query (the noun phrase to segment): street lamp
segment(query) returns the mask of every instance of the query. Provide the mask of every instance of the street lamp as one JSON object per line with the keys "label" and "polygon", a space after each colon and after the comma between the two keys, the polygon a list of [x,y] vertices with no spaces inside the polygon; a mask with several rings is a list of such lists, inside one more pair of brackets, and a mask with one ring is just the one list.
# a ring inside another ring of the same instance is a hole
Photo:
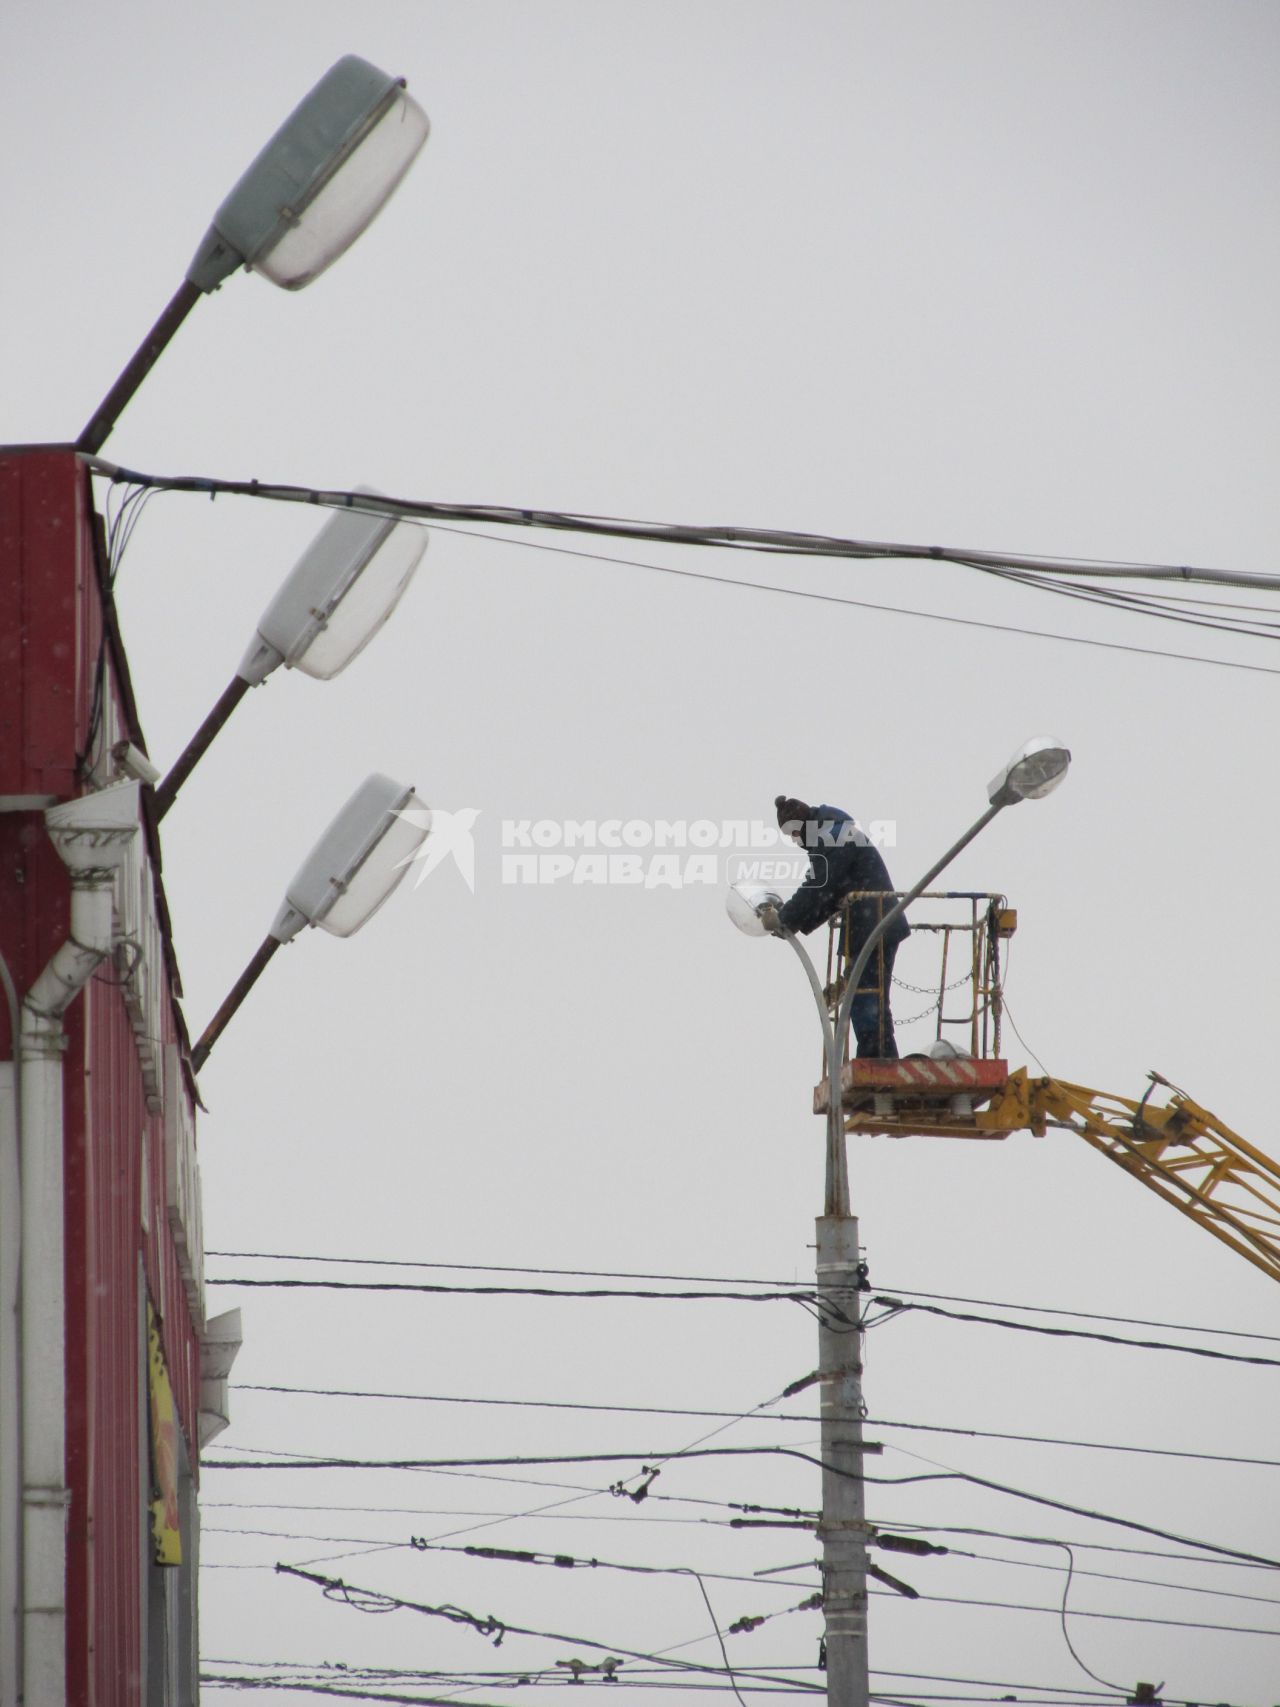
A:
{"label": "street lamp", "polygon": [[427,139],[430,123],[403,83],[350,54],[331,67],[282,124],[222,203],[177,292],[77,441],[75,449],[92,455],[102,447],[122,412],[199,297],[212,292],[239,267],[261,272],[281,287],[296,291],[315,279],[355,241],[385,204]]}
{"label": "street lamp", "polygon": [[[987,786],[989,806],[976,822],[875,925],[855,958],[833,1023],[814,964],[791,931],[780,930],[804,966],[822,1024],[826,1057],[828,1102],[824,1212],[816,1221],[821,1417],[823,1588],[828,1701],[835,1707],[867,1707],[869,1692],[867,1631],[865,1486],[863,1476],[860,1289],[858,1222],[851,1216],[843,1119],[842,1068],[853,999],[874,949],[909,906],[1001,810],[1022,800],[1043,798],[1061,783],[1072,757],[1066,746],[1050,737],[1035,737],[1023,744]],[[777,899],[767,891],[731,890],[726,905],[733,922],[748,935],[760,935],[767,928],[761,916]]]}
{"label": "street lamp", "polygon": [[726,910],[735,926],[747,936],[762,937],[770,933],[761,915],[766,908],[781,906],[781,897],[771,890],[762,886],[740,883],[730,887],[726,895]]}
{"label": "street lamp", "polygon": [[[338,674],[359,654],[389,618],[409,584],[427,547],[428,532],[416,524],[354,510],[341,510],[331,517],[296,563],[261,618],[234,677],[155,793],[157,819],[165,817],[180,788],[249,689],[262,683],[280,664],[325,681]],[[360,487],[360,494],[376,497],[370,488]]]}
{"label": "street lamp", "polygon": [[309,925],[341,937],[353,935],[392,894],[430,830],[430,812],[420,805],[413,789],[377,772],[366,779],[338,813],[293,878],[269,932],[196,1044],[190,1059],[198,1073],[227,1024],[278,949]]}

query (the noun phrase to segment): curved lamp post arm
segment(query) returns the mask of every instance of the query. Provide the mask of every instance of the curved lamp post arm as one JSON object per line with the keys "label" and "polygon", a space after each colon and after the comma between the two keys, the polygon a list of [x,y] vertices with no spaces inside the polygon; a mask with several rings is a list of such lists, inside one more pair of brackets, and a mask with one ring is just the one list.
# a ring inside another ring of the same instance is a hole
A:
{"label": "curved lamp post arm", "polygon": [[826,1214],[846,1216],[850,1213],[846,1154],[843,1139],[841,1068],[854,997],[872,953],[894,923],[903,916],[907,908],[1011,800],[1003,800],[992,804],[964,834],[878,922],[863,944],[852,965],[831,1035],[828,1051],[828,1139],[826,1185]]}
{"label": "curved lamp post arm", "polygon": [[[804,967],[814,998],[823,1032],[828,1089],[826,1214],[849,1214],[847,1172],[842,1141],[841,1094],[842,1034],[832,1020],[823,988],[810,957],[793,932],[784,928],[779,933],[794,951]],[[885,920],[885,927],[900,910],[901,906]],[[846,1025],[848,1015],[842,1005],[841,1014]],[[883,926],[876,934],[877,938],[883,931]]]}
{"label": "curved lamp post arm", "polygon": [[822,984],[819,980],[811,959],[794,934],[784,928],[781,934],[795,952],[805,971],[814,997],[824,1038],[824,1049],[828,1078],[833,1071],[839,1075],[839,1057],[836,1051],[836,1032],[829,1014]]}

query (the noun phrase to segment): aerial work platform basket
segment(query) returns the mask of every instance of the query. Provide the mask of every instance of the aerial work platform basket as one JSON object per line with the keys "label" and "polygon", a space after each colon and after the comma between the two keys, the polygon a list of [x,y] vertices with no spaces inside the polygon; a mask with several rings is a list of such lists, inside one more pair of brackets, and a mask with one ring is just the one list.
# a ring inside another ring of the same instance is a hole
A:
{"label": "aerial work platform basket", "polygon": [[[1160,1073],[1149,1071],[1147,1088],[1135,1099],[1010,1066],[1000,1053],[1008,947],[1018,919],[1003,895],[950,891],[925,893],[911,903],[911,939],[902,958],[917,980],[922,966],[937,967],[930,983],[911,982],[894,968],[889,1002],[904,993],[926,1003],[895,1022],[900,1059],[850,1059],[848,1038],[839,1070],[843,1130],[852,1134],[1001,1140],[1022,1131],[1044,1138],[1050,1129],[1074,1134],[1270,1277],[1280,1282],[1280,1163],[1232,1129]],[[851,906],[867,896],[854,893],[831,921],[824,997],[832,1018],[838,1012],[851,968],[848,921]],[[815,1114],[828,1114],[826,1063],[812,1099]],[[861,986],[874,983],[874,957]]]}
{"label": "aerial work platform basket", "polygon": [[[929,983],[906,981],[895,968],[889,995],[891,1009],[902,993],[925,1005],[894,1024],[902,1031],[927,1023],[932,1036],[899,1039],[900,1059],[880,1060],[850,1057],[851,1039],[846,1037],[840,1080],[846,1130],[865,1134],[1000,1138],[1016,1128],[983,1126],[976,1112],[1008,1087],[1009,1063],[1001,1056],[1004,957],[1018,917],[1002,894],[961,891],[926,891],[912,903],[910,922],[913,939],[933,942],[936,972]],[[852,905],[873,897],[855,891],[830,922],[825,995],[834,1020],[854,958],[849,952],[849,921]],[[814,1089],[813,1112],[825,1115],[829,1104],[826,1071]],[[886,905],[902,897],[900,893],[874,897]],[[862,984],[874,981],[874,957]]]}

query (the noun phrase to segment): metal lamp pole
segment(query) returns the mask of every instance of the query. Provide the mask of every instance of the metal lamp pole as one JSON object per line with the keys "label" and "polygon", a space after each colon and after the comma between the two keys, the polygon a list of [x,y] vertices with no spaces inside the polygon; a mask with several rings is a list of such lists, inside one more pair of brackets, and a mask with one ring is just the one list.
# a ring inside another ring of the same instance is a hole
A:
{"label": "metal lamp pole", "polygon": [[824,1212],[816,1221],[816,1270],[819,1316],[820,1435],[823,1480],[821,1520],[817,1531],[823,1547],[823,1600],[828,1702],[831,1707],[869,1707],[869,1675],[867,1628],[867,1525],[865,1515],[861,1330],[858,1222],[851,1214],[842,1101],[842,1066],[853,1000],[871,956],[890,928],[967,845],[1008,805],[1052,791],[1065,773],[1071,755],[1059,744],[1043,738],[1025,746],[989,786],[990,806],[966,832],[878,922],[855,957],[833,1025],[816,970],[792,932],[781,932],[804,966],[822,1024],[826,1055],[828,1100]]}

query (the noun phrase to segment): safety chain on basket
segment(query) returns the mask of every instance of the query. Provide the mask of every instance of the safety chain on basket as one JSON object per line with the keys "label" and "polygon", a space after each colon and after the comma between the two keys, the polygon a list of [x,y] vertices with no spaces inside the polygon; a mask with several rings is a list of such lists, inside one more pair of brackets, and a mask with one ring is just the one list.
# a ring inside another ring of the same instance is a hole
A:
{"label": "safety chain on basket", "polygon": [[893,1016],[894,1027],[906,1027],[937,1013],[938,1003],[933,1003],[927,1008],[911,1016],[904,1018],[897,1015]]}
{"label": "safety chain on basket", "polygon": [[[892,982],[894,986],[918,994],[932,994],[937,987],[933,986],[916,986],[894,976]],[[956,989],[971,981],[972,972],[966,972],[950,984],[943,985],[939,994]]]}

